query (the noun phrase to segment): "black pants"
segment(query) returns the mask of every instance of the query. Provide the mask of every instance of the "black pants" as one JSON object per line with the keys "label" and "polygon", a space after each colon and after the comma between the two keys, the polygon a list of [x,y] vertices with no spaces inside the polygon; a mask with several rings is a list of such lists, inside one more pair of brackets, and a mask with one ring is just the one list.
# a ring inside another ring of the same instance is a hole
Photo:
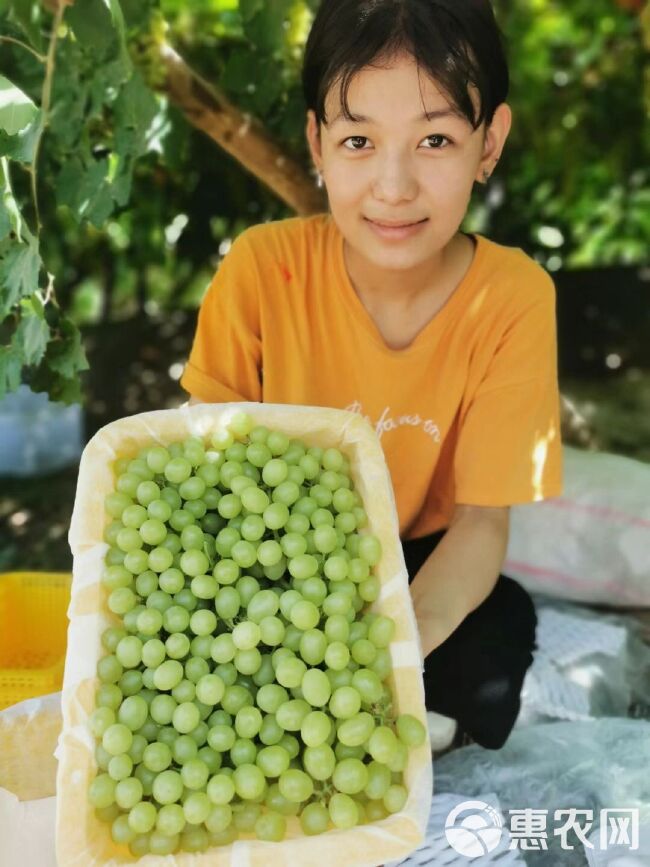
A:
{"label": "black pants", "polygon": [[[507,740],[520,710],[520,693],[526,671],[532,663],[537,619],[533,602],[524,588],[510,577],[499,575],[496,586],[482,604],[469,614],[449,637],[426,657],[424,675],[426,708],[456,719],[459,727],[481,746],[498,750]],[[428,556],[445,534],[445,529],[428,536],[402,542],[410,583]]]}

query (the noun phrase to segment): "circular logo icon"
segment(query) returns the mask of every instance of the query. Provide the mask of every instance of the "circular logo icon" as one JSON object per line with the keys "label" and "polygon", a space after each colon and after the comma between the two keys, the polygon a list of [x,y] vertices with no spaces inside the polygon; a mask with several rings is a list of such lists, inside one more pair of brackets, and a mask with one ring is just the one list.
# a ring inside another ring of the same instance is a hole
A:
{"label": "circular logo icon", "polygon": [[445,833],[448,842],[457,852],[468,857],[473,858],[486,854],[494,850],[499,844],[501,838],[503,823],[500,813],[492,806],[482,801],[464,801],[451,810],[447,817],[445,825]]}

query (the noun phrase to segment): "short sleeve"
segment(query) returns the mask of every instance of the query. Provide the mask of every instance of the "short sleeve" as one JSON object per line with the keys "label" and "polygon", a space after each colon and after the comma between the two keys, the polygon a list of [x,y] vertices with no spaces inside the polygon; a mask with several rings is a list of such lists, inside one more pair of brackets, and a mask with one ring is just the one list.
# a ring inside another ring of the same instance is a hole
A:
{"label": "short sleeve", "polygon": [[557,335],[555,309],[555,289],[550,278],[544,274],[544,292],[524,310],[512,316],[502,333],[485,372],[461,416],[454,462],[455,500],[458,504],[500,506],[536,501],[560,495],[562,491],[562,452],[560,422],[560,401],[557,370]]}
{"label": "short sleeve", "polygon": [[199,309],[195,334],[189,357],[179,383],[190,395],[206,402],[262,401],[261,377],[262,355],[260,324],[258,276],[246,231],[237,237],[222,260],[203,298]]}

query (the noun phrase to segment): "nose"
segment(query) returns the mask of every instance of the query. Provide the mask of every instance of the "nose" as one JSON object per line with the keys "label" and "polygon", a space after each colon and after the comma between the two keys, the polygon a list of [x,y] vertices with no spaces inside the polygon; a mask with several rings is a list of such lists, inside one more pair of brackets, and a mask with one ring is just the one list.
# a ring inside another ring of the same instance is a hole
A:
{"label": "nose", "polygon": [[416,197],[418,186],[417,181],[408,164],[407,160],[394,157],[383,161],[378,166],[373,182],[373,193],[376,199],[391,205],[395,205],[405,201],[411,201]]}

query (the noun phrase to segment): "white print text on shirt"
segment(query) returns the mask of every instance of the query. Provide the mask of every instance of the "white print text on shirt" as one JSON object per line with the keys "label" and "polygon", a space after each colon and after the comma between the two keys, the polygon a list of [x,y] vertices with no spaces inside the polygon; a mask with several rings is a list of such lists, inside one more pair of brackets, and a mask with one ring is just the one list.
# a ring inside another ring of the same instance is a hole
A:
{"label": "white print text on shirt", "polygon": [[359,401],[354,401],[353,403],[344,408],[348,411],[354,412],[362,415],[374,427],[379,439],[385,431],[387,432],[394,430],[403,425],[416,426],[422,426],[422,430],[436,442],[440,442],[440,432],[438,426],[430,419],[423,420],[417,413],[413,415],[400,415],[394,418],[389,415],[390,407],[386,406],[382,412],[380,417],[375,424],[368,415],[364,415],[362,405]]}

